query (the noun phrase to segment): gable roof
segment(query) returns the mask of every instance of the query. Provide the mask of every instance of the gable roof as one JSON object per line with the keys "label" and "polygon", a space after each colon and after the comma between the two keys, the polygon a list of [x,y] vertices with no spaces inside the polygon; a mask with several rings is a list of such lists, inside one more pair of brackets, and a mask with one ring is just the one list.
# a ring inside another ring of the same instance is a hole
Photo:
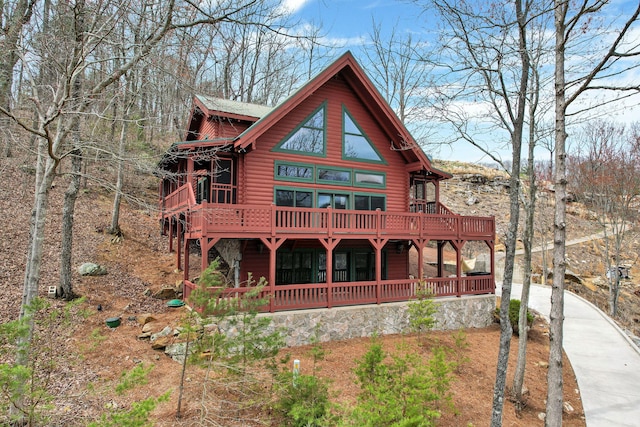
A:
{"label": "gable roof", "polygon": [[408,169],[412,171],[427,170],[437,175],[441,178],[451,178],[450,174],[433,168],[430,161],[409,132],[379,92],[350,52],[347,52],[313,78],[291,96],[262,117],[235,139],[234,144],[235,149],[246,149],[254,144],[259,137],[298,106],[309,96],[339,73],[351,88],[364,103],[368,105],[372,114],[391,139],[392,148],[401,153],[409,164]]}
{"label": "gable roof", "polygon": [[202,106],[206,108],[209,115],[222,115],[225,117],[229,117],[254,121],[263,117],[273,110],[271,107],[255,104],[223,99],[223,98],[212,97],[204,95],[196,95],[196,99],[202,103]]}

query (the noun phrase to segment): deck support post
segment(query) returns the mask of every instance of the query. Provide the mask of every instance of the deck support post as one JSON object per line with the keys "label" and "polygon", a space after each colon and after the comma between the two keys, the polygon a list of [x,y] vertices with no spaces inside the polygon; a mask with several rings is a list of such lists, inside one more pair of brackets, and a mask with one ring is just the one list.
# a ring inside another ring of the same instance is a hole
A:
{"label": "deck support post", "polygon": [[185,280],[189,280],[189,239],[185,237],[184,242],[184,260],[183,279]]}
{"label": "deck support post", "polygon": [[437,277],[441,277],[440,278],[444,277],[444,246],[445,246],[447,242],[445,241],[440,240],[437,244]]}
{"label": "deck support post", "polygon": [[276,268],[276,260],[277,250],[286,240],[286,238],[281,238],[271,237],[267,238],[261,237],[260,240],[269,250],[270,259],[269,264],[269,276],[268,283],[270,296],[269,301],[269,312],[273,313],[275,310],[274,302],[275,294]]}
{"label": "deck support post", "polygon": [[201,270],[204,271],[209,265],[209,260],[208,255],[210,250],[217,242],[221,240],[220,238],[214,238],[200,237],[201,259]]}
{"label": "deck support post", "polygon": [[328,238],[319,239],[320,243],[325,247],[326,251],[326,277],[327,301],[327,308],[331,308],[333,300],[333,251],[340,241],[341,240],[331,237],[326,237]]}
{"label": "deck support post", "polygon": [[382,250],[388,241],[388,238],[381,238],[376,238],[368,239],[373,247],[374,247],[375,251],[375,264],[376,286],[376,303],[381,305],[382,299],[382,259],[382,255],[381,257]]}
{"label": "deck support post", "polygon": [[173,235],[174,229],[173,225],[174,223],[174,219],[175,218],[171,217],[169,219],[169,251],[170,253],[173,252]]}
{"label": "deck support post", "polygon": [[421,238],[412,239],[412,241],[416,247],[418,252],[418,282],[422,281],[424,277],[424,250],[426,246],[429,241],[428,239]]}
{"label": "deck support post", "polygon": [[455,250],[456,254],[456,296],[459,297],[462,295],[461,285],[462,279],[462,248],[465,242],[461,240],[453,240],[451,242]]}
{"label": "deck support post", "polygon": [[176,248],[177,246],[176,253],[176,266],[178,270],[181,270],[181,258],[182,254],[181,253],[182,249],[181,244],[182,227],[182,223],[178,217],[177,223]]}

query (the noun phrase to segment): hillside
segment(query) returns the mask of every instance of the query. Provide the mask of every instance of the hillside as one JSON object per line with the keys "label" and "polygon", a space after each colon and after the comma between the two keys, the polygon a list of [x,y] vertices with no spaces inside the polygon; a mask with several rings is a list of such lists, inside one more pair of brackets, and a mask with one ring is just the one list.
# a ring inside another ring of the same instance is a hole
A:
{"label": "hillside", "polygon": [[[87,299],[82,306],[88,317],[74,316],[71,328],[52,327],[47,333],[55,360],[52,376],[56,397],[54,419],[61,425],[83,425],[108,409],[126,409],[134,401],[173,390],[170,401],[161,405],[154,415],[157,425],[192,425],[199,410],[197,405],[187,405],[186,417],[180,422],[174,420],[180,365],[160,351],[152,349],[148,341],[139,339],[142,329],[137,319],[147,313],[154,317],[153,327],[160,329],[167,325],[177,326],[185,309],[168,309],[165,300],[153,298],[152,294],[165,286],[174,286],[182,277],[175,269],[175,259],[167,250],[167,239],[160,235],[153,206],[124,204],[121,215],[122,242],[114,242],[103,231],[110,221],[111,195],[89,182],[78,199],[75,217],[74,267],[90,260],[106,266],[109,274],[97,277],[74,276],[75,291]],[[29,209],[32,202],[32,175],[26,158],[1,159],[0,169],[6,182],[15,184],[0,189],[0,209],[5,219],[2,225],[1,275],[6,288],[0,296],[0,312],[2,320],[15,318],[18,314],[28,233]],[[483,424],[489,417],[498,341],[498,328],[467,332],[469,361],[457,373],[453,387],[458,415],[446,415],[440,425]],[[457,175],[442,188],[442,199],[454,212],[473,215],[496,214],[499,242],[507,224],[504,179],[494,179],[496,172],[478,168],[466,172],[457,171],[452,165],[442,164],[442,168]],[[505,405],[505,424],[515,426],[536,424],[544,405],[548,343],[543,322],[537,320],[529,347],[529,366],[526,384],[530,392],[527,408],[517,418],[511,403]],[[335,376],[333,390],[348,400],[355,397],[354,380],[351,364],[367,350],[368,339],[326,344],[327,355],[321,372]],[[40,287],[43,297],[48,286],[57,284],[59,217],[66,183],[61,178],[52,189],[52,193]],[[122,396],[112,392],[120,374],[139,364],[155,367],[148,375],[149,382]],[[581,409],[571,369],[566,369],[564,394],[576,411],[567,415],[566,425],[582,426]],[[156,190],[154,179],[131,175],[126,185],[138,198],[153,203]],[[571,236],[589,235],[597,228],[579,208],[572,208],[569,232]],[[188,373],[186,393],[190,401],[198,402],[202,392],[197,379],[201,374],[196,370]],[[583,264],[595,269],[595,252],[572,248],[567,258],[590,261],[570,266],[575,270]],[[433,332],[432,343],[441,343],[456,351],[451,332]],[[104,325],[105,318],[121,315],[124,323],[113,331]],[[387,337],[384,342],[392,349],[399,340],[411,343],[411,337]],[[291,350],[308,365],[308,349]],[[60,301],[49,300],[55,308],[63,305]],[[591,291],[600,297],[602,291]],[[512,351],[518,348],[515,340]]]}

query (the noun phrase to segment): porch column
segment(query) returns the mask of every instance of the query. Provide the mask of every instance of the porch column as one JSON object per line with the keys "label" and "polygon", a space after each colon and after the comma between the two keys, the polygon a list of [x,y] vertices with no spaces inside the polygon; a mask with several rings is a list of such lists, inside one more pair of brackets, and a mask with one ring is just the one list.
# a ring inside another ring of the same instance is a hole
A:
{"label": "porch column", "polygon": [[332,307],[333,292],[333,251],[339,242],[341,240],[330,237],[328,237],[323,239],[319,239],[321,244],[325,247],[326,251],[326,280],[327,302],[327,307],[330,308]]}
{"label": "porch column", "polygon": [[173,225],[174,221],[173,217],[170,217],[169,220],[169,251],[170,253],[173,252],[173,232],[174,228]]}
{"label": "porch column", "polygon": [[187,181],[193,189],[195,189],[194,172],[194,160],[192,156],[193,155],[189,155],[187,159]]}
{"label": "porch column", "polygon": [[188,247],[189,243],[189,239],[185,237],[184,242],[184,262],[183,279],[185,280],[189,280],[189,249]]}
{"label": "porch column", "polygon": [[429,240],[427,239],[412,239],[413,244],[416,246],[418,253],[418,275],[417,279],[421,282],[424,277],[424,256],[423,252],[425,247]]}
{"label": "porch column", "polygon": [[460,297],[462,293],[461,289],[462,279],[462,254],[461,256],[462,250],[460,249],[464,246],[464,241],[460,240],[456,240],[451,242],[456,252],[456,297]]}
{"label": "porch column", "polygon": [[381,253],[383,248],[389,240],[386,238],[373,238],[369,240],[375,251],[375,264],[376,286],[376,303],[379,304],[382,302],[382,282]]}
{"label": "porch column", "polygon": [[209,265],[209,260],[208,255],[209,251],[221,238],[212,238],[200,237],[201,259],[201,270],[204,271]]}
{"label": "porch column", "polygon": [[176,238],[177,242],[176,255],[176,266],[178,270],[182,269],[181,266],[181,252],[182,248],[181,245],[182,223],[178,217],[176,228],[177,228]]}
{"label": "porch column", "polygon": [[492,293],[496,294],[495,293],[495,249],[494,242],[495,241],[491,240],[486,242],[490,250],[490,271],[492,279]]}
{"label": "porch column", "polygon": [[268,248],[270,252],[269,271],[269,277],[268,281],[270,297],[269,300],[269,312],[274,312],[275,310],[274,300],[275,296],[276,267],[276,258],[277,250],[286,240],[286,238],[281,238],[271,237],[267,238],[261,237],[260,239],[263,244]]}
{"label": "porch column", "polygon": [[444,247],[447,243],[444,241],[438,241],[437,246],[437,276],[441,278],[444,277]]}

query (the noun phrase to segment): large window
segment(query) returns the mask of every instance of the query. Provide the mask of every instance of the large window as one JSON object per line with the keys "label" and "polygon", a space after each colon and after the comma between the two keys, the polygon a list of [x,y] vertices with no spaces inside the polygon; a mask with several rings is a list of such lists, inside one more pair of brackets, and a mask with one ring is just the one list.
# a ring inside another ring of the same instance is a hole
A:
{"label": "large window", "polygon": [[354,197],[354,210],[374,210],[379,209],[383,211],[385,210],[385,197],[379,195],[357,194]]}
{"label": "large window", "polygon": [[275,189],[275,202],[277,206],[302,207],[312,207],[313,203],[313,194],[311,191],[288,189]]}
{"label": "large window", "polygon": [[350,209],[349,202],[349,195],[345,194],[329,193],[323,192],[319,192],[317,200],[317,207],[322,208],[326,208],[330,206],[335,209],[344,209],[342,210]]}
{"label": "large window", "polygon": [[352,173],[351,170],[338,169],[319,167],[317,169],[317,182],[324,182],[332,184],[351,184],[351,177]]}
{"label": "large window", "polygon": [[364,170],[307,163],[275,160],[274,178],[281,181],[302,182],[335,185],[343,185],[367,188],[386,188],[386,174],[382,172],[370,170]]}
{"label": "large window", "polygon": [[310,155],[325,155],[325,116],[326,104],[324,104],[303,121],[302,124],[286,137],[274,150],[278,150]]}
{"label": "large window", "polygon": [[284,252],[278,251],[276,258],[276,285],[289,284],[313,283],[313,252],[310,251],[304,252],[297,251],[293,252]]}
{"label": "large window", "polygon": [[361,129],[357,125],[346,109],[343,109],[343,158],[351,160],[375,162],[380,163],[384,163],[383,159]]}

